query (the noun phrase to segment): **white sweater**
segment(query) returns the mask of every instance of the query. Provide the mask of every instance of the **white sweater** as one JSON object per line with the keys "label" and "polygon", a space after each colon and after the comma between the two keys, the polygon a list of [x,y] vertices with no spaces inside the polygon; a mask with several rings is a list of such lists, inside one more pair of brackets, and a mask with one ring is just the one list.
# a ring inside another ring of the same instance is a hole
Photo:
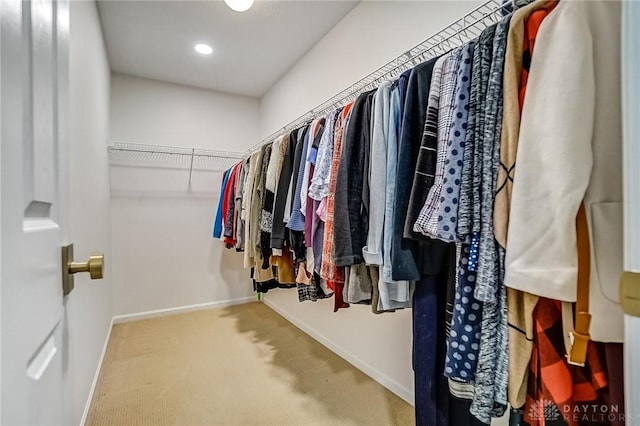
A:
{"label": "white sweater", "polygon": [[595,341],[623,341],[622,311],[618,303],[618,282],[622,269],[622,216],[620,56],[620,3],[616,1],[586,1],[562,0],[543,22],[537,35],[522,114],[508,236],[505,282],[507,286],[545,297],[567,301],[576,301],[577,265],[576,215],[581,202],[585,202],[591,243],[590,308],[592,314],[591,335]]}
{"label": "white sweater", "polygon": [[283,154],[281,147],[285,135],[279,137],[273,142],[271,154],[266,174],[265,188],[273,193],[275,193],[277,189],[279,177],[281,170],[283,159]]}

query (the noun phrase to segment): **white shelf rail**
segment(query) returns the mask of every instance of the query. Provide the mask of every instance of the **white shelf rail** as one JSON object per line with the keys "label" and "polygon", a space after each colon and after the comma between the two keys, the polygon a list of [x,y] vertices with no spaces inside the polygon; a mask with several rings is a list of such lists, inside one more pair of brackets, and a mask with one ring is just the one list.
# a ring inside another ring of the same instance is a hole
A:
{"label": "white shelf rail", "polygon": [[111,166],[163,168],[189,170],[189,183],[190,185],[193,171],[224,171],[240,161],[243,156],[241,152],[223,151],[193,148],[115,142],[108,149]]}

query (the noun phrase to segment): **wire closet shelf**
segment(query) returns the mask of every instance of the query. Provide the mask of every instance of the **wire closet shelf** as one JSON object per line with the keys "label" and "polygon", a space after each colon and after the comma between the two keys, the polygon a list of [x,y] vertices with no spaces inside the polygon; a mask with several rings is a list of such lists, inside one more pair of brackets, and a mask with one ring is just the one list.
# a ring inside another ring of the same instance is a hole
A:
{"label": "wire closet shelf", "polygon": [[383,81],[396,78],[405,71],[421,63],[445,53],[478,37],[483,30],[503,17],[505,10],[509,11],[512,6],[518,0],[508,0],[504,2],[500,0],[489,0],[427,39],[340,92],[262,140],[245,151],[244,156],[248,155],[263,145],[272,141],[288,132],[300,127],[318,117],[324,116],[339,107],[356,98],[360,93],[374,89]]}
{"label": "wire closet shelf", "polygon": [[193,171],[225,171],[237,163],[242,159],[242,152],[221,151],[193,148],[115,142],[108,148],[110,164],[113,166],[163,168],[189,170],[189,183]]}

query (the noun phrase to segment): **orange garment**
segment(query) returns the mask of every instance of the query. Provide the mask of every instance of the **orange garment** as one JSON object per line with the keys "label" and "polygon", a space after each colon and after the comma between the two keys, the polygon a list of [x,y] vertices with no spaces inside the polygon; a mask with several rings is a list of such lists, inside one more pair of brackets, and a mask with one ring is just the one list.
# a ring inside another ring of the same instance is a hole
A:
{"label": "orange garment", "polygon": [[599,353],[601,344],[590,342],[585,367],[569,365],[564,354],[562,315],[561,302],[541,297],[534,311],[535,332],[534,345],[530,366],[527,401],[525,408],[525,419],[530,426],[543,426],[553,420],[563,418],[568,426],[576,426],[584,423],[580,421],[583,414],[592,419],[599,417],[599,412],[586,412],[576,417],[574,413],[583,406],[590,405],[602,406],[605,402],[601,391],[608,385],[606,372]]}
{"label": "orange garment", "polygon": [[526,20],[524,29],[523,52],[523,64],[520,81],[519,92],[519,97],[520,109],[522,112],[530,67],[533,55],[536,37],[540,27],[543,21],[556,6],[558,4],[557,0],[552,2],[548,2],[543,8],[533,11]]}
{"label": "orange garment", "polygon": [[295,284],[296,280],[294,268],[293,255],[291,251],[287,249],[285,249],[282,256],[270,256],[270,264],[277,267],[277,281],[281,284]]}
{"label": "orange garment", "polygon": [[[336,121],[334,136],[334,147],[329,185],[329,194],[326,200],[327,209],[323,239],[322,265],[320,274],[323,279],[330,283],[344,283],[345,277],[345,272],[344,267],[339,267],[335,265],[335,247],[334,222],[335,200],[335,194],[337,183],[337,178],[342,150],[343,135],[347,120],[354,102],[352,102],[346,105]],[[333,291],[337,293],[337,288],[330,287]]]}

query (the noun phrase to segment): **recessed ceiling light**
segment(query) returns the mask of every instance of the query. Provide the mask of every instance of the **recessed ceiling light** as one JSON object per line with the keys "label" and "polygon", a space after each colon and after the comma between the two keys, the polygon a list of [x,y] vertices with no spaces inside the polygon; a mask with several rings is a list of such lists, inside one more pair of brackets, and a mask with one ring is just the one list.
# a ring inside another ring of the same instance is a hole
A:
{"label": "recessed ceiling light", "polygon": [[229,7],[235,11],[239,12],[243,12],[246,11],[251,8],[254,2],[254,0],[224,0],[224,1],[227,5]]}
{"label": "recessed ceiling light", "polygon": [[195,51],[200,54],[205,55],[210,55],[213,51],[212,47],[206,44],[196,44],[194,47]]}

